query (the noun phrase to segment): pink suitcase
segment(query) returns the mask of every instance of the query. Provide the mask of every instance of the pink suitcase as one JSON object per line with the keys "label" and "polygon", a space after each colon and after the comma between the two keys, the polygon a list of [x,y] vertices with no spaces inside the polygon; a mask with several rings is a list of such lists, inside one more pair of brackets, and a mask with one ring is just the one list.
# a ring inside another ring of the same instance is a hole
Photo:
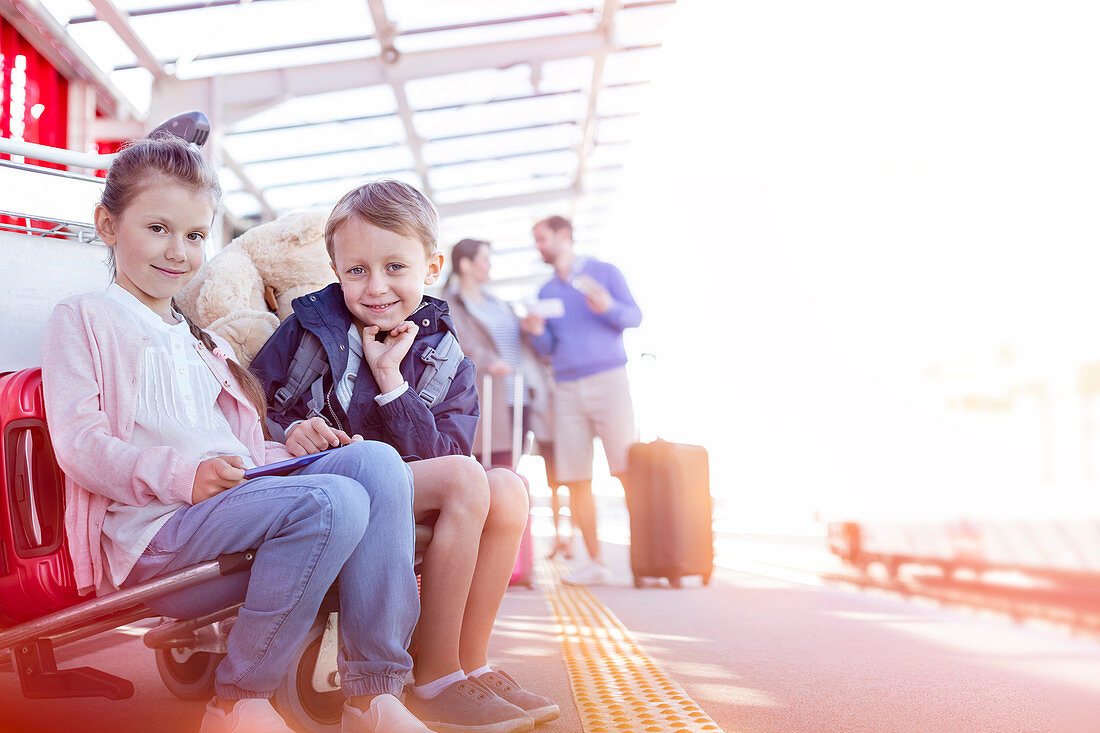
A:
{"label": "pink suitcase", "polygon": [[[522,538],[516,563],[509,582],[509,586],[520,585],[532,588],[534,584],[534,553],[531,532],[531,514],[529,513]],[[525,440],[522,434],[523,414],[523,378],[519,374],[515,378],[515,396],[512,420],[514,428],[512,444],[512,455],[517,456],[524,453]],[[482,424],[482,464],[488,469],[491,465],[492,443],[492,419],[483,419]],[[483,415],[492,415],[492,377],[487,375],[483,379],[481,405]],[[522,480],[530,498],[529,486],[526,478],[520,475]],[[518,464],[518,457],[514,462]]]}

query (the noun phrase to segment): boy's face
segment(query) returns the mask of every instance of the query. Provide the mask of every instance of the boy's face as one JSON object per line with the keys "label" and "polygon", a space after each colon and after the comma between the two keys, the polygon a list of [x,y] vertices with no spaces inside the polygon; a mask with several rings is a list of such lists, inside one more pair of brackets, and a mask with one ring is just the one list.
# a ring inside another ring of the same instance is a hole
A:
{"label": "boy's face", "polygon": [[360,218],[353,217],[333,233],[333,268],[341,285],[346,305],[357,327],[378,326],[381,331],[388,331],[403,322],[419,305],[422,299],[425,285],[433,284],[439,277],[443,260],[442,253],[426,256],[424,245],[416,238],[404,236],[378,227]]}

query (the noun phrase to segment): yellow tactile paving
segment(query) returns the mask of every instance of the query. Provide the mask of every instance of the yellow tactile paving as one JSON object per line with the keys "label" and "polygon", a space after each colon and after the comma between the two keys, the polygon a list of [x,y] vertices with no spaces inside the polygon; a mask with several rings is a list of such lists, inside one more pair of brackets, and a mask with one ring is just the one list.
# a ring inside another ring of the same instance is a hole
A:
{"label": "yellow tactile paving", "polygon": [[640,647],[623,624],[585,588],[565,585],[559,580],[568,569],[562,561],[542,560],[537,571],[548,602],[557,617],[564,658],[584,733],[610,733],[619,731],[689,733],[700,731],[715,733],[722,730]]}

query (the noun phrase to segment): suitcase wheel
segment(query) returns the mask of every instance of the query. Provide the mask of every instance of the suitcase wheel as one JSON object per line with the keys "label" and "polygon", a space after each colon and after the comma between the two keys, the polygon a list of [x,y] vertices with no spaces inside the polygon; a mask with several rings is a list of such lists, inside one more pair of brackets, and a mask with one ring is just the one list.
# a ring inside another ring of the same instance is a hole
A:
{"label": "suitcase wheel", "polygon": [[155,654],[156,666],[163,682],[170,692],[182,700],[194,701],[210,699],[214,694],[214,682],[215,670],[223,655],[209,652],[192,652],[179,648],[172,649],[156,649]]}
{"label": "suitcase wheel", "polygon": [[324,613],[314,624],[294,655],[291,668],[275,691],[272,702],[289,726],[308,733],[338,733],[340,726],[344,695],[338,691],[319,691],[313,687],[313,676],[325,628],[325,617]]}
{"label": "suitcase wheel", "polygon": [[672,575],[667,578],[672,588],[677,589],[682,588],[682,583],[681,576],[677,575]]}

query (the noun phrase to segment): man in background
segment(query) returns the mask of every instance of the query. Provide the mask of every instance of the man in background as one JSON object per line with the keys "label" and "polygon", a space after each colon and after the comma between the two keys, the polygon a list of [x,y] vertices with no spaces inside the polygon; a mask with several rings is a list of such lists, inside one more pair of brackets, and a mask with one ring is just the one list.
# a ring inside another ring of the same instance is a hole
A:
{"label": "man in background", "polygon": [[633,410],[625,366],[627,358],[622,336],[624,329],[639,326],[642,316],[621,272],[614,265],[575,252],[571,222],[560,216],[551,216],[536,223],[532,229],[535,243],[544,261],[554,267],[554,277],[539,290],[540,304],[523,320],[523,327],[532,337],[534,348],[551,358],[556,385],[554,396],[554,435],[556,470],[559,481],[569,488],[572,523],[579,528],[591,561],[562,580],[577,585],[603,584],[611,581],[611,573],[602,561],[597,531],[596,507],[592,491],[593,438],[600,437],[611,474],[626,484],[628,448],[635,440]]}

